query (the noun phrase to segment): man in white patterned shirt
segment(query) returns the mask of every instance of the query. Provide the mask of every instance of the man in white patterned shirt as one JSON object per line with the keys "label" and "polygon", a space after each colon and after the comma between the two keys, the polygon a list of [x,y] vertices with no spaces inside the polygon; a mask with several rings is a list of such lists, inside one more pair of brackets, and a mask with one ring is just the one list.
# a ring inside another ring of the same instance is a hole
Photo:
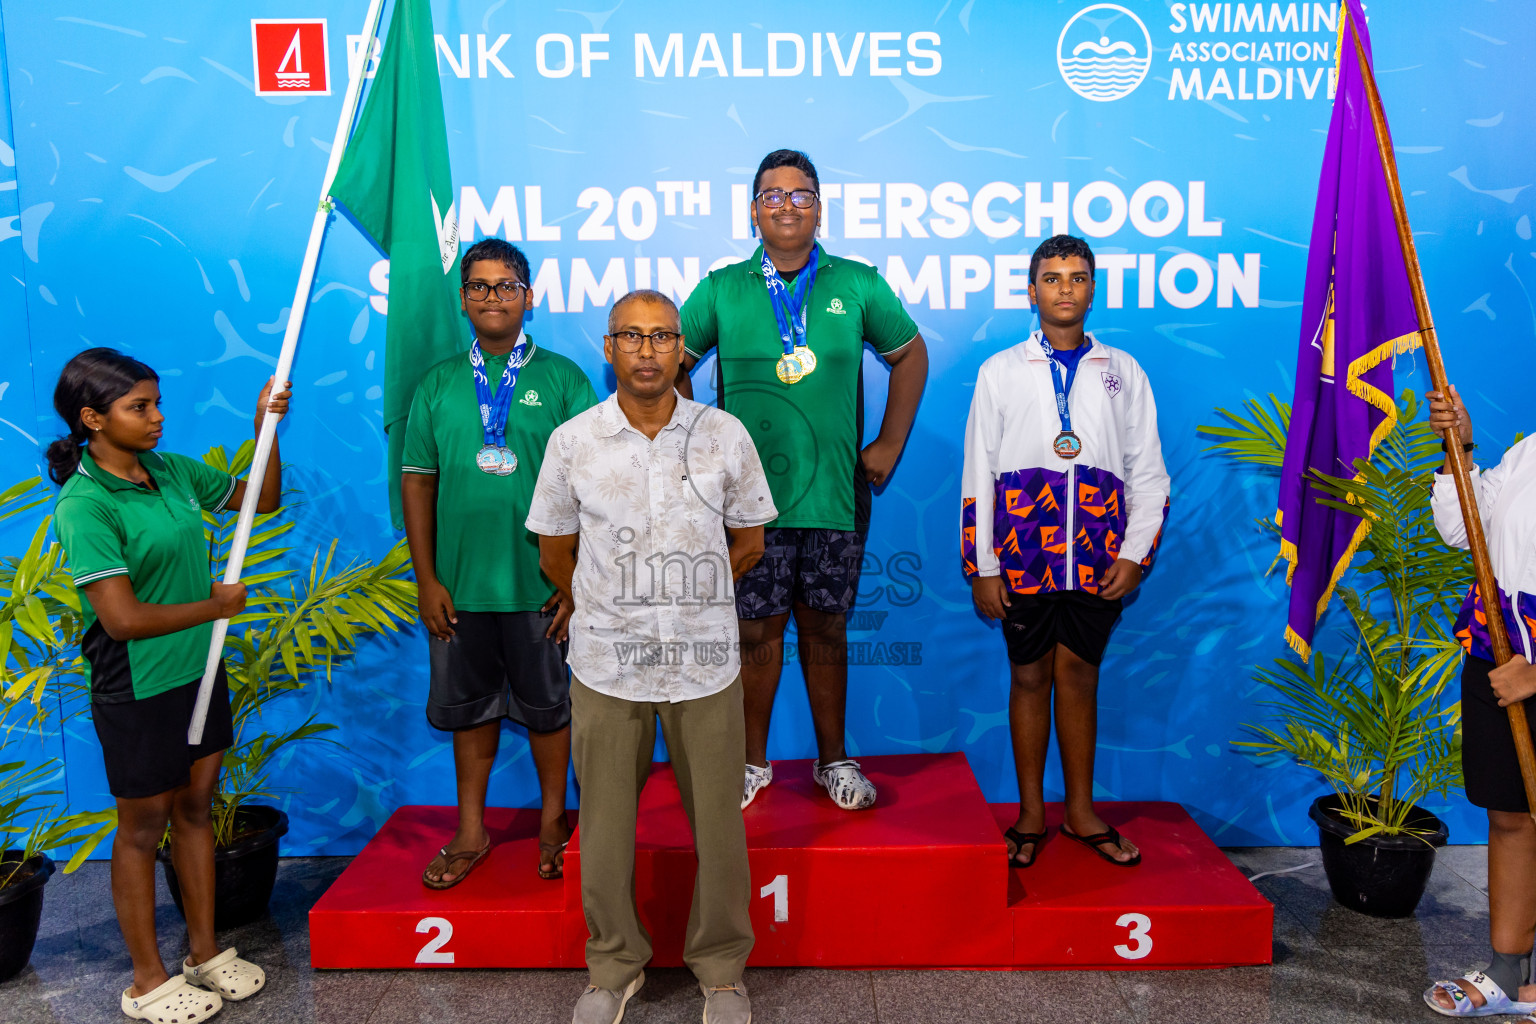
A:
{"label": "man in white patterned shirt", "polygon": [[749,917],[750,879],[738,781],[745,770],[745,739],[734,582],[763,556],[763,525],[778,515],[754,444],[742,423],[726,412],[680,397],[674,389],[683,343],[676,304],[648,289],[621,298],[610,312],[604,351],[618,381],[615,395],[563,424],[551,435],[526,524],[540,539],[540,568],[573,602],[570,638],[573,761],[581,791],[582,900],[590,935],[585,951],[591,982],[576,1005],[573,1024],[617,1024],[630,997],[642,986],[652,947],[636,911],[633,882],[637,803],[649,770],[658,718],[693,831],[699,866],[683,955],[705,994],[705,1019],[715,1024],[748,1024],[751,1006],[740,976],[754,941]]}

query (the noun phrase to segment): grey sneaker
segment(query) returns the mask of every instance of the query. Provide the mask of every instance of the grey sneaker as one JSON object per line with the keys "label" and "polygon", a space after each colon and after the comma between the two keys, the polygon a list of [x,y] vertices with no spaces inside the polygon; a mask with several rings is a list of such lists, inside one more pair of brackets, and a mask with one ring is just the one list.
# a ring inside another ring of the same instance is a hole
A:
{"label": "grey sneaker", "polygon": [[774,780],[771,762],[765,766],[761,767],[748,763],[745,767],[744,787],[741,808],[745,809],[762,789],[767,787]]}
{"label": "grey sneaker", "polygon": [[701,983],[700,987],[705,997],[703,1017],[704,1024],[750,1024],[752,1019],[751,1002],[743,982],[739,980],[734,985],[706,987]]}
{"label": "grey sneaker", "polygon": [[847,759],[823,765],[818,761],[813,764],[813,780],[824,787],[837,805],[844,810],[859,810],[874,806],[877,794],[876,789],[861,771],[857,761]]}
{"label": "grey sneaker", "polygon": [[573,1013],[572,1024],[618,1024],[623,1018],[627,1001],[642,988],[645,979],[643,971],[621,991],[609,990],[589,985],[577,1002]]}

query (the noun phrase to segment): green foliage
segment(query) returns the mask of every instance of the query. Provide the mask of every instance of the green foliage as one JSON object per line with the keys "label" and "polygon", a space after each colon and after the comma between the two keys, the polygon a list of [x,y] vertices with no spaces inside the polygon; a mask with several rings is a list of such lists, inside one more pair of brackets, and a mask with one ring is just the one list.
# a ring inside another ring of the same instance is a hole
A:
{"label": "green foliage", "polygon": [[[379,563],[360,561],[338,568],[335,563],[336,541],[313,555],[306,574],[283,568],[290,550],[278,544],[293,528],[290,502],[275,511],[255,517],[243,578],[249,590],[246,611],[232,621],[225,652],[235,740],[224,756],[214,815],[216,844],[225,846],[236,839],[239,811],[247,802],[275,796],[270,779],[275,757],[290,744],[320,737],[336,728],[311,716],[290,730],[273,732],[264,727],[262,711],[270,701],[301,691],[320,674],[328,681],[335,666],[350,659],[366,636],[393,632],[415,616],[416,585],[407,578],[410,557],[404,540],[397,542]],[[217,515],[204,513],[214,577],[220,579],[238,518],[234,512]],[[230,457],[223,448],[214,448],[203,458],[209,465],[238,475],[248,469],[255,445],[248,440]]]}
{"label": "green foliage", "polygon": [[1237,461],[1272,468],[1277,471],[1282,467],[1291,406],[1270,393],[1267,406],[1256,399],[1244,399],[1244,413],[1235,413],[1219,407],[1214,411],[1226,421],[1223,425],[1198,427],[1197,432],[1203,436],[1218,439],[1209,449],[1222,452]]}
{"label": "green foliage", "polygon": [[[1461,665],[1461,648],[1452,632],[1457,607],[1471,580],[1470,554],[1444,546],[1434,526],[1430,503],[1434,468],[1441,462],[1440,438],[1419,418],[1418,396],[1406,390],[1398,403],[1398,422],[1369,460],[1356,461],[1357,480],[1314,474],[1324,504],[1362,516],[1370,525],[1355,561],[1334,594],[1346,611],[1343,652],[1333,656],[1316,649],[1309,664],[1287,654],[1253,677],[1271,690],[1273,721],[1249,727],[1258,739],[1234,744],[1264,758],[1287,759],[1322,773],[1342,799],[1344,817],[1358,829],[1349,843],[1374,835],[1414,834],[1407,823],[1412,805],[1433,793],[1443,794],[1461,785],[1459,703],[1449,699]],[[1270,395],[1268,406],[1250,399],[1240,414],[1218,409],[1224,425],[1198,428],[1228,458],[1279,473],[1291,408]],[[1272,519],[1261,524],[1278,534]]]}
{"label": "green foliage", "polygon": [[25,761],[0,762],[0,849],[19,848],[22,852],[21,859],[0,864],[0,890],[17,876],[26,860],[38,854],[73,844],[79,844],[64,869],[66,873],[74,871],[116,826],[116,812],[112,809],[90,812],[70,813],[66,807],[51,800],[63,795],[61,790],[39,788],[62,771],[62,764],[55,758],[29,767]]}
{"label": "green foliage", "polygon": [[[60,761],[51,758],[30,765],[15,754],[26,738],[40,736],[49,706],[50,689],[69,686],[83,676],[83,662],[79,652],[80,621],[79,598],[63,562],[62,549],[48,538],[49,519],[42,519],[24,555],[0,557],[0,709],[0,849],[18,847],[24,856],[0,871],[0,889],[18,874],[22,861],[40,853],[79,843],[64,871],[73,871],[115,827],[115,811],[73,812],[59,800],[63,791],[42,788],[63,771]],[[36,476],[0,491],[0,522],[38,507],[48,499]]]}

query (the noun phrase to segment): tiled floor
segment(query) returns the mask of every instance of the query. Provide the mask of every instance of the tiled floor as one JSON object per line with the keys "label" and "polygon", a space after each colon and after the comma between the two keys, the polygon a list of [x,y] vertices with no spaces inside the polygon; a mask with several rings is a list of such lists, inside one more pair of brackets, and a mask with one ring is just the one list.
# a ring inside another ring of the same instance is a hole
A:
{"label": "tiled floor", "polygon": [[[1438,1020],[1420,1001],[1426,981],[1480,962],[1487,947],[1486,860],[1482,846],[1441,849],[1428,891],[1414,918],[1388,922],[1358,915],[1332,903],[1314,848],[1231,850],[1232,859],[1276,905],[1274,966],[1216,971],[1158,972],[1039,972],[748,970],[757,1024],[886,1022],[920,1024],[1014,1021],[1106,1022],[1355,1024]],[[268,970],[269,989],[248,1003],[228,1005],[220,1021],[345,1024],[566,1023],[586,976],[579,971],[314,971],[309,968],[307,910],[346,864],[343,859],[284,860],[268,919],[221,936]],[[82,1024],[123,1021],[116,994],[129,981],[129,966],[110,907],[107,865],[93,862],[71,876],[55,876],[48,886],[41,933],[29,968],[0,988],[0,1022]],[[626,1024],[699,1021],[701,1000],[689,974],[680,970],[655,970],[625,1016]],[[186,953],[179,916],[162,888],[159,917],[165,961],[175,963]]]}

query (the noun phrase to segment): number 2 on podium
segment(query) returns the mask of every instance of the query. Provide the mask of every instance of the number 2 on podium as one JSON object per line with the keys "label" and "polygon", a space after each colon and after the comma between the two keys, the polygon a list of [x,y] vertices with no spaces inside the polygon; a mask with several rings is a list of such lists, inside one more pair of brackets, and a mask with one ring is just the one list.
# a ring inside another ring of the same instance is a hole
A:
{"label": "number 2 on podium", "polygon": [[759,894],[762,898],[773,897],[773,921],[778,922],[786,922],[788,918],[788,876],[784,874],[779,874],[769,883],[761,887]]}
{"label": "number 2 on podium", "polygon": [[420,950],[415,959],[416,964],[455,964],[455,953],[442,951],[442,947],[446,945],[453,935],[453,926],[447,919],[440,917],[427,917],[420,920],[414,928],[418,934],[437,932]]}
{"label": "number 2 on podium", "polygon": [[1113,948],[1117,955],[1127,960],[1139,960],[1149,955],[1153,948],[1153,941],[1150,935],[1151,920],[1148,916],[1138,913],[1126,913],[1119,917],[1115,923],[1117,927],[1127,928],[1131,944],[1117,944]]}

